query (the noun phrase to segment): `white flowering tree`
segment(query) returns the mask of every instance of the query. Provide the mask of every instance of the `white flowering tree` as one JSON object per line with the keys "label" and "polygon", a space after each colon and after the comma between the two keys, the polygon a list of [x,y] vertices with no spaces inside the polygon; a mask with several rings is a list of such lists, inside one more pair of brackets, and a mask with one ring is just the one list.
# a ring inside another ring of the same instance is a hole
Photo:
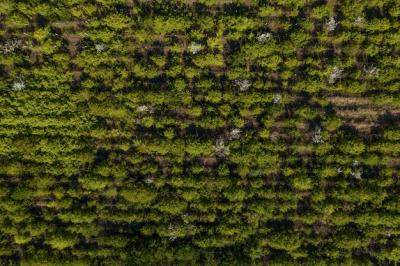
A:
{"label": "white flowering tree", "polygon": [[192,42],[189,46],[188,48],[189,50],[192,54],[196,54],[200,52],[203,48],[204,47],[200,44],[195,42]]}
{"label": "white flowering tree", "polygon": [[26,85],[24,80],[23,79],[19,77],[13,84],[12,89],[14,91],[20,91],[24,89],[25,89]]}
{"label": "white flowering tree", "polygon": [[337,80],[341,78],[343,73],[343,69],[336,66],[332,69],[332,70],[328,80],[329,84],[334,84]]}
{"label": "white flowering tree", "polygon": [[245,79],[235,80],[235,84],[239,89],[239,91],[243,92],[248,90],[250,88],[251,84],[248,80]]}

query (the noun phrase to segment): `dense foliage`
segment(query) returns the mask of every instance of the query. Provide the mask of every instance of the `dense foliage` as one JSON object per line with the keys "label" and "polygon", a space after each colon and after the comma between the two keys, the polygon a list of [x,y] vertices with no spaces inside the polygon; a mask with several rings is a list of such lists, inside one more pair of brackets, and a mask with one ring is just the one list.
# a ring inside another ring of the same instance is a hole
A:
{"label": "dense foliage", "polygon": [[0,265],[384,265],[392,265],[400,260],[400,56],[400,2],[396,0],[236,0],[0,0]]}

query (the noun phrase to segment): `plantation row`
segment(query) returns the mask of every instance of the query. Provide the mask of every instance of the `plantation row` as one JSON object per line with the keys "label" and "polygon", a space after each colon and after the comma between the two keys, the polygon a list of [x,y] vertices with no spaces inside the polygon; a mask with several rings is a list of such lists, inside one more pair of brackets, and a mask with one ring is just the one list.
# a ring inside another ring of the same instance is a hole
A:
{"label": "plantation row", "polygon": [[264,0],[185,0],[163,1],[109,0],[23,1],[3,0],[0,7],[0,265],[391,265],[400,260],[400,192],[399,179],[400,157],[400,30],[400,2],[393,0],[344,1]]}

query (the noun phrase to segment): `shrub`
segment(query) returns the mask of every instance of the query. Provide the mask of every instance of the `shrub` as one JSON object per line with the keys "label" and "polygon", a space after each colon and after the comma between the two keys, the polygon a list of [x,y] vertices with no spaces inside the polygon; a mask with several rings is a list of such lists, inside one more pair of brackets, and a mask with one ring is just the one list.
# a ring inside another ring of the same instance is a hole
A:
{"label": "shrub", "polygon": [[126,188],[122,189],[119,193],[125,200],[138,206],[138,207],[142,204],[147,205],[154,201],[157,196],[157,194],[153,191],[147,188],[138,185],[130,188]]}
{"label": "shrub", "polygon": [[61,250],[72,247],[78,243],[78,242],[77,238],[69,234],[61,233],[58,235],[54,235],[47,240],[46,243],[50,245],[53,249]]}
{"label": "shrub", "polygon": [[353,141],[346,142],[342,144],[339,146],[339,150],[343,152],[344,153],[349,154],[355,156],[362,154],[365,150],[366,149],[365,144],[360,141],[353,140]]}

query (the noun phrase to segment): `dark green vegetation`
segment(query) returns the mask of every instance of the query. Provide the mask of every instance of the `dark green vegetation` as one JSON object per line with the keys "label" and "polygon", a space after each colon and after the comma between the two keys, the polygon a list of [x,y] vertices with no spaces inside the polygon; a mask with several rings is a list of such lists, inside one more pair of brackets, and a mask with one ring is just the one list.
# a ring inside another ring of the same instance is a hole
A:
{"label": "dark green vegetation", "polygon": [[400,58],[400,2],[395,0],[367,0],[363,1],[249,0],[150,1],[122,0],[0,0],[0,253],[1,265],[390,265],[400,260],[400,185],[399,181],[400,153]]}

